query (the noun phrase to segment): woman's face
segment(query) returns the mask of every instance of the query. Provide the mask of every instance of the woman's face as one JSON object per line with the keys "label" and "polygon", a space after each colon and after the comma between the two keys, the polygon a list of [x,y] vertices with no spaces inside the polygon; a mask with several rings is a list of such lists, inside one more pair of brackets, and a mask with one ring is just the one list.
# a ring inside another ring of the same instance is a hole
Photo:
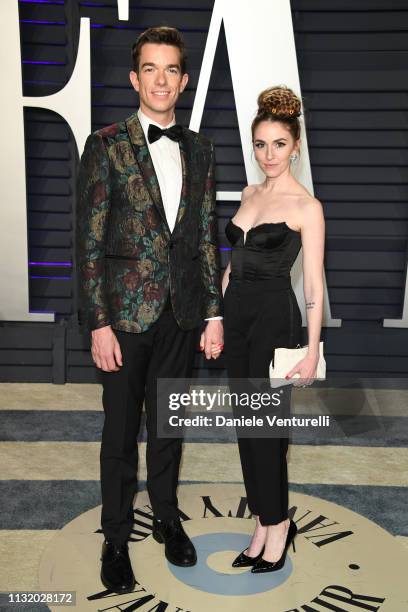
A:
{"label": "woman's face", "polygon": [[299,141],[294,141],[293,137],[287,127],[282,122],[265,120],[260,122],[255,129],[253,143],[255,157],[260,167],[267,177],[277,177],[289,167],[291,154],[298,151],[298,145]]}

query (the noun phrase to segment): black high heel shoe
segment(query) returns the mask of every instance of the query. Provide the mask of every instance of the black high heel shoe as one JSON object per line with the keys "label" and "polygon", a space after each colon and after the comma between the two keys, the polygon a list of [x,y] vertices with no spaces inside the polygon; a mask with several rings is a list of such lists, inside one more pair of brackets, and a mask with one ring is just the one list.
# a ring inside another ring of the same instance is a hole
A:
{"label": "black high heel shoe", "polygon": [[252,568],[251,571],[253,573],[263,573],[277,571],[284,566],[286,557],[287,551],[289,547],[297,533],[298,529],[294,521],[290,518],[290,523],[287,535],[285,546],[282,554],[279,560],[275,562],[270,562],[265,560],[261,557]]}
{"label": "black high heel shoe", "polygon": [[261,551],[257,556],[253,557],[246,555],[245,552],[241,552],[232,563],[232,567],[237,568],[247,567],[254,566],[262,557],[265,547],[263,547]]}

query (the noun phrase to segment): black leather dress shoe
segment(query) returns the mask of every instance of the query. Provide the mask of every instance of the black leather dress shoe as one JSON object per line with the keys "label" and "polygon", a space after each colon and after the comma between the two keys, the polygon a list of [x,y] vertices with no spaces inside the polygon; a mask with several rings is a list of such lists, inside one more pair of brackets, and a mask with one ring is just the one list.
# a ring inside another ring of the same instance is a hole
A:
{"label": "black leather dress shoe", "polygon": [[157,542],[165,544],[165,555],[168,561],[173,564],[179,566],[187,567],[195,565],[197,561],[196,551],[193,544],[188,536],[185,532],[179,518],[168,521],[162,521],[153,518],[153,537]]}
{"label": "black leather dress shoe", "polygon": [[262,558],[262,555],[264,551],[264,546],[261,551],[257,556],[253,557],[246,555],[244,551],[239,554],[232,563],[232,567],[236,568],[249,567],[254,565],[258,560]]}
{"label": "black leather dress shoe", "polygon": [[106,588],[118,594],[128,593],[134,590],[135,584],[135,579],[129,558],[128,545],[126,544],[119,546],[105,540],[102,547],[102,554],[101,581]]}
{"label": "black leather dress shoe", "polygon": [[285,546],[280,559],[275,562],[271,562],[267,561],[262,558],[258,560],[256,564],[252,567],[251,572],[254,573],[263,573],[277,571],[284,566],[286,557],[287,551],[290,545],[297,533],[297,527],[295,522],[290,518],[290,523],[287,535]]}

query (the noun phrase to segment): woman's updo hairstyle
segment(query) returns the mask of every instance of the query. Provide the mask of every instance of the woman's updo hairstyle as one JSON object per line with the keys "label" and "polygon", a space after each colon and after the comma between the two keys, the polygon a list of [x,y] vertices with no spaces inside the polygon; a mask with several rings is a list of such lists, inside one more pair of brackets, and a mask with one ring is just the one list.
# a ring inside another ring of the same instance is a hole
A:
{"label": "woman's updo hairstyle", "polygon": [[257,100],[258,106],[257,114],[252,123],[251,129],[252,131],[252,140],[254,140],[254,133],[256,128],[259,123],[266,120],[271,121],[278,121],[287,125],[292,136],[295,141],[300,138],[301,130],[300,122],[298,118],[301,114],[301,100],[291,89],[284,85],[269,87],[260,93]]}

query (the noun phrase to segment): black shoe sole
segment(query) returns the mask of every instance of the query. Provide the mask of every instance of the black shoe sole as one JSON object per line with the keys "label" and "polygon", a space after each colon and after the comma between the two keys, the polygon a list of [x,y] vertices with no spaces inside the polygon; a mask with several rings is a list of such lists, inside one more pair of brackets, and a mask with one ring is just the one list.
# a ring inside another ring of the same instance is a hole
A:
{"label": "black shoe sole", "polygon": [[[187,563],[181,563],[177,562],[173,559],[169,558],[165,551],[165,556],[168,561],[172,564],[179,567],[191,567],[197,564],[197,559],[191,562]],[[160,533],[154,532],[152,532],[153,537],[155,541],[161,544],[164,544],[164,540]]]}
{"label": "black shoe sole", "polygon": [[107,589],[119,595],[123,594],[127,594],[133,592],[135,588],[136,584],[135,580],[134,583],[132,587],[127,589],[119,590],[117,590],[113,589],[111,585],[105,581],[101,573],[100,578],[102,583],[105,587]]}

